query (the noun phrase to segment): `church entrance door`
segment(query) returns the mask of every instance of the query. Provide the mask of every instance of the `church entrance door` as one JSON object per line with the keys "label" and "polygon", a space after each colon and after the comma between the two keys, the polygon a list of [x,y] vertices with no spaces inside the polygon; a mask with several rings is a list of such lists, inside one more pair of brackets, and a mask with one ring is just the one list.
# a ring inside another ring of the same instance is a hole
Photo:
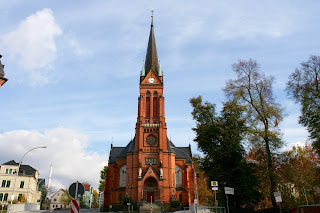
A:
{"label": "church entrance door", "polygon": [[159,198],[158,191],[159,193],[158,185],[157,181],[153,178],[149,178],[145,181],[144,188],[144,200],[148,202],[153,202],[158,201],[160,197]]}

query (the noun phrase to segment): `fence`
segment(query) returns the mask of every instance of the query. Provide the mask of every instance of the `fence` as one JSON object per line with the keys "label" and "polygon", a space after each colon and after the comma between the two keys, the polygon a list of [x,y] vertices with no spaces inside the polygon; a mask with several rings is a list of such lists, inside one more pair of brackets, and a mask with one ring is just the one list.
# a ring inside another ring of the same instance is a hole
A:
{"label": "fence", "polygon": [[218,207],[220,206],[215,207],[198,205],[197,206],[193,204],[191,204],[189,208],[189,211],[192,213],[226,213],[226,211],[225,207]]}

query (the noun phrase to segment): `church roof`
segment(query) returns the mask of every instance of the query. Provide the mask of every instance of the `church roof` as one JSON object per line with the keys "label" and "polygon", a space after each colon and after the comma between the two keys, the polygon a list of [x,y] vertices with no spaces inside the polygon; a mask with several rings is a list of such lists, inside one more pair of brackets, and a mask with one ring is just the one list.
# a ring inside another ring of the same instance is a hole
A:
{"label": "church roof", "polygon": [[126,154],[129,152],[133,152],[134,150],[135,142],[135,138],[129,142],[126,147],[112,147],[112,148],[109,159],[110,163],[116,163],[116,158],[126,158]]}
{"label": "church roof", "polygon": [[[126,158],[128,152],[132,152],[134,151],[135,143],[135,138],[129,142],[126,147],[112,147],[109,159],[109,163],[111,164],[115,164],[117,158]],[[186,163],[192,163],[191,160],[192,156],[191,149],[190,147],[176,147],[168,138],[167,140],[167,148],[168,152],[171,152],[176,154],[176,158],[179,159],[186,159]]]}
{"label": "church roof", "polygon": [[152,19],[150,32],[148,44],[146,56],[145,63],[145,68],[144,66],[145,73],[142,73],[146,75],[147,75],[151,69],[159,76],[160,73],[161,75],[161,72],[159,72],[159,66],[157,53],[155,37],[154,32],[153,19]]}

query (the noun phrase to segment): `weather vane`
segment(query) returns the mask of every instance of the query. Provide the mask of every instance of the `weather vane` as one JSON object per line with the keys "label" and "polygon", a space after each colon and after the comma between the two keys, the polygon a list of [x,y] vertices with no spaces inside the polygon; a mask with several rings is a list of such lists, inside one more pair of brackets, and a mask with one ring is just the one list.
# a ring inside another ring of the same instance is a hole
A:
{"label": "weather vane", "polygon": [[154,17],[153,13],[154,15],[154,8],[151,9],[153,10],[149,11],[152,13],[151,17],[153,18]]}

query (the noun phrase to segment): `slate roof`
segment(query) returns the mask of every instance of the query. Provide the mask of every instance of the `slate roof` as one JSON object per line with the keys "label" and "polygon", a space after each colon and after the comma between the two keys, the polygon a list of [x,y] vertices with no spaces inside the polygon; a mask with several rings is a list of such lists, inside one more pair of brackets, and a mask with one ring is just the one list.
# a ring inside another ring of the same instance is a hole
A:
{"label": "slate roof", "polygon": [[[28,165],[21,164],[20,167],[19,171],[19,175],[34,176],[37,170],[32,167]],[[20,164],[18,163],[13,160],[10,161],[3,164],[1,165],[10,165],[17,166]]]}
{"label": "slate roof", "polygon": [[132,152],[134,151],[135,143],[135,137],[134,139],[130,141],[126,147],[112,147],[109,159],[109,163],[113,164],[116,163],[116,159],[119,158],[126,158],[126,156],[128,152]]}
{"label": "slate roof", "polygon": [[[126,147],[112,147],[110,154],[109,161],[110,164],[115,164],[117,158],[126,158],[128,152],[134,152],[135,142],[135,137],[134,139],[130,141]],[[188,147],[176,147],[168,138],[167,140],[167,148],[168,152],[175,153],[177,159],[186,159],[186,163],[192,163],[191,161],[192,155],[190,146]]]}
{"label": "slate roof", "polygon": [[150,32],[148,44],[146,56],[145,63],[145,76],[148,74],[151,69],[159,76],[159,66],[157,53],[155,37],[154,32],[153,19],[152,19]]}

